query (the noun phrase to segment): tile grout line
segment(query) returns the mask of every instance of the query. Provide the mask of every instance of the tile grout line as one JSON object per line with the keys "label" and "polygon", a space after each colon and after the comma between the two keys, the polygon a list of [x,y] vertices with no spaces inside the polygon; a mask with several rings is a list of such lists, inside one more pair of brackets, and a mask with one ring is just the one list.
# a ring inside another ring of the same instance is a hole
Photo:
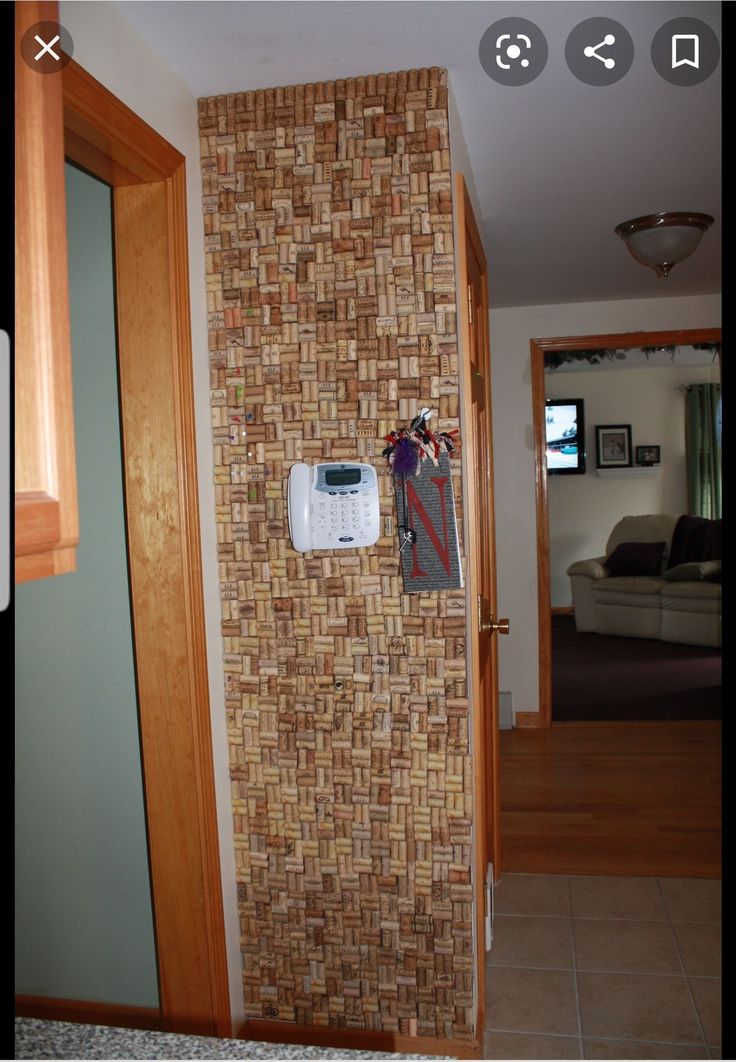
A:
{"label": "tile grout line", "polygon": [[[695,1041],[677,1040],[673,1041],[641,1039],[633,1039],[629,1037],[602,1035],[597,1035],[582,1038],[613,1043],[625,1043],[685,1047],[694,1047],[709,1046],[699,1044]],[[505,1035],[526,1036],[565,1040],[570,1040],[578,1038],[574,1034],[528,1031],[515,1028],[493,1027],[492,1032]],[[719,1045],[710,1045],[715,1049]]]}
{"label": "tile grout line", "polygon": [[[709,1051],[709,1045],[705,1045],[692,1041],[679,1040],[675,1041],[640,1039],[633,1039],[629,1037],[621,1037],[600,1035],[581,1038],[617,1044],[625,1043],[630,1044],[639,1044],[689,1048],[702,1047]],[[578,1038],[572,1034],[520,1030],[516,1028],[494,1027],[491,1032],[505,1035],[522,1036],[531,1036],[542,1038],[565,1040],[573,1040]],[[712,1045],[713,1049],[717,1050],[717,1045]]]}
{"label": "tile grout line", "polygon": [[[680,918],[673,920],[667,916],[660,918],[652,917],[608,916],[580,915],[575,917],[580,921],[617,921],[641,923],[648,922],[659,924],[670,922],[674,924],[699,925],[721,925],[721,920],[713,919],[684,919]],[[572,916],[555,913],[550,914],[535,912],[508,912],[496,909],[496,916],[504,918],[524,918],[557,919],[564,918]]]}
{"label": "tile grout line", "polygon": [[682,955],[670,912],[666,902],[666,898],[662,887],[660,878],[656,878],[657,887],[661,897],[673,938],[677,954],[685,980],[686,988],[695,1014],[698,1027],[705,1047],[710,1057],[710,1049],[698,1007],[691,987],[690,980]]}
{"label": "tile grout line", "polygon": [[573,914],[572,889],[570,876],[567,876],[567,884],[568,900],[570,916],[570,928],[572,952],[572,969],[577,1021],[580,1059],[584,1058],[584,1049],[580,1003],[578,983],[575,930]]}
{"label": "tile grout line", "polygon": [[[578,971],[583,974],[602,975],[622,975],[627,976],[667,978],[675,980],[687,980],[687,976],[680,973],[649,971],[608,967],[592,969],[585,969]],[[525,969],[543,972],[547,971],[554,972],[565,972],[576,971],[576,966],[537,966],[526,964],[518,965],[508,961],[492,965],[491,969]],[[704,980],[721,981],[718,976],[703,976],[697,975],[697,980]]]}
{"label": "tile grout line", "polygon": [[618,1044],[622,1043],[656,1045],[672,1047],[683,1047],[690,1048],[704,1046],[692,1041],[677,1040],[675,1041],[633,1039],[630,1037],[620,1037],[601,1035],[586,1037],[588,1039],[610,1043]]}

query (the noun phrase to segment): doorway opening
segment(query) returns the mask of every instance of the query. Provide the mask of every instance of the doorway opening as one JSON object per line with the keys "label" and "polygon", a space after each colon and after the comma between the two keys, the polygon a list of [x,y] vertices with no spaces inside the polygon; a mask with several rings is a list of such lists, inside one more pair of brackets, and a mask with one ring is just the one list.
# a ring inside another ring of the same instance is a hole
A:
{"label": "doorway opening", "polygon": [[537,555],[539,662],[539,708],[538,719],[529,718],[528,724],[549,728],[553,718],[552,677],[552,631],[551,552],[548,479],[546,458],[545,409],[546,399],[545,358],[563,352],[587,352],[659,348],[706,344],[721,344],[721,329],[695,329],[663,332],[645,332],[537,339],[531,341],[531,366],[534,428],[537,532]]}

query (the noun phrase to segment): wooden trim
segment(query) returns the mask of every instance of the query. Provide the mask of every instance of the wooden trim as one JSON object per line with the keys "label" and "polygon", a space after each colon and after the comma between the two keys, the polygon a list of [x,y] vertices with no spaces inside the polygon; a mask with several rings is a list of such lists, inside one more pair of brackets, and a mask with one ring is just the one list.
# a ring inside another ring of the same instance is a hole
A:
{"label": "wooden trim", "polygon": [[[490,710],[487,714],[485,746],[486,750],[485,768],[487,780],[490,765],[490,783],[486,781],[486,799],[487,815],[491,822],[492,845],[490,853],[494,869],[494,881],[500,880],[503,860],[502,855],[501,801],[500,792],[500,718],[498,680],[498,639],[500,635],[496,633],[491,639],[492,696]],[[493,480],[492,369],[490,355],[488,276],[486,258],[467,189],[465,185],[465,216],[471,223],[469,227],[474,253],[483,264],[482,281],[482,316],[483,346],[488,358],[486,377],[487,441],[486,475],[490,512],[490,575],[493,586],[493,606],[496,620],[500,615],[497,597],[496,572],[495,503]]]}
{"label": "wooden trim", "polygon": [[693,728],[697,729],[722,728],[722,720],[680,720],[662,719],[660,720],[562,720],[553,722],[551,727],[558,728],[577,728],[604,727],[619,728],[630,727],[635,729],[648,727],[654,729],[666,727],[671,728]]}
{"label": "wooden trim", "polygon": [[[485,887],[488,827],[486,758],[487,754],[484,714],[480,696],[481,674],[477,648],[479,643],[478,582],[477,543],[470,531],[478,525],[475,491],[477,448],[472,411],[472,383],[470,362],[467,355],[459,357],[461,425],[463,432],[462,456],[465,463],[465,488],[463,502],[463,519],[466,548],[467,607],[466,626],[468,641],[471,646],[469,685],[473,760],[472,764],[474,841],[473,857],[474,907],[475,918],[474,937],[477,1012],[475,1033],[480,1040],[483,1036],[483,1029],[479,1022],[485,991]],[[472,213],[463,176],[457,173],[454,182],[454,203],[457,255],[458,319],[461,349],[464,353],[471,349],[470,329],[465,294],[468,290],[468,268],[465,241],[472,233]]]}
{"label": "wooden trim", "polygon": [[549,727],[552,719],[551,672],[551,626],[550,547],[545,435],[544,428],[545,389],[544,358],[546,353],[567,350],[647,347],[722,342],[721,328],[697,329],[649,332],[637,332],[536,339],[530,340],[533,417],[535,449],[535,473],[537,540],[539,663],[539,712],[516,713],[514,725],[525,727]]}
{"label": "wooden trim", "polygon": [[[592,727],[649,727],[656,728],[665,726],[670,727],[701,727],[712,722],[713,726],[721,726],[721,720],[708,721],[688,720],[573,720],[569,721],[552,721],[551,726],[555,728]],[[538,713],[521,711],[514,714],[514,725],[516,729],[533,728],[539,728]]]}
{"label": "wooden trim", "polygon": [[232,1035],[211,741],[199,529],[189,303],[185,170],[184,157],[73,61],[63,71],[66,148],[70,159],[113,185],[117,312],[127,525],[144,780],[163,1029],[170,1031],[222,1036]]}
{"label": "wooden trim", "polygon": [[61,535],[61,518],[59,501],[42,491],[28,491],[16,497],[15,520],[15,543],[16,555],[24,555],[47,550],[53,550]]}
{"label": "wooden trim", "polygon": [[[540,360],[538,342],[531,339],[532,395],[535,460],[535,495],[537,538],[538,627],[539,658],[538,694],[539,698],[538,712],[517,713],[516,726],[549,726],[551,721],[552,698],[551,675],[551,633],[550,614],[551,602],[550,579],[550,548],[546,462],[544,362],[543,353]],[[542,367],[541,377],[534,369],[539,363]]]}
{"label": "wooden trim", "polygon": [[159,1031],[163,1030],[163,1021],[160,1012],[154,1008],[141,1007],[80,1000],[22,995],[15,995],[15,1015],[19,1017],[107,1026],[121,1028],[142,1029]]}
{"label": "wooden trim", "polygon": [[[109,175],[105,178],[114,188],[134,183],[152,183],[168,179],[183,161],[183,156],[161,136],[75,62],[71,61],[63,71],[63,90],[65,141],[67,153],[72,145],[75,150],[75,161],[102,178],[90,164],[103,165]],[[81,150],[86,153],[86,162],[78,156]]]}
{"label": "wooden trim", "polygon": [[[188,258],[186,170],[182,162],[168,183],[169,227],[169,255],[171,266],[171,312],[174,346],[178,354],[172,365],[175,402],[175,443],[178,448],[179,489],[183,531],[181,569],[190,681],[189,700],[194,740],[195,769],[199,790],[197,806],[200,818],[200,843],[205,924],[202,929],[208,945],[209,978],[216,1035],[230,1037],[232,1033],[221,872],[218,840],[219,834],[213,761],[200,530],[189,295],[190,288]],[[176,852],[167,869],[170,874],[179,861]]]}
{"label": "wooden trim", "polygon": [[76,549],[55,548],[39,552],[34,552],[28,555],[23,555],[15,557],[15,582],[20,583],[36,579],[72,572],[76,570]]}
{"label": "wooden trim", "polygon": [[544,353],[559,351],[595,349],[632,349],[638,347],[680,345],[691,345],[695,343],[722,343],[722,332],[721,328],[695,329],[647,332],[643,331],[580,336],[541,338],[532,340]]}
{"label": "wooden trim", "polygon": [[514,727],[519,729],[534,728],[540,727],[540,713],[529,711],[519,711],[514,713]]}
{"label": "wooden trim", "polygon": [[[17,553],[24,558],[16,564],[16,582],[74,570],[79,535],[73,417],[62,114],[62,88],[59,77],[38,75],[18,58],[15,70],[16,100],[15,146],[16,234],[15,314],[15,509]],[[39,21],[58,21],[57,3],[29,0],[15,6],[16,56],[25,31]]]}
{"label": "wooden trim", "polygon": [[[473,807],[475,838],[473,870],[475,909],[476,995],[477,999],[476,1036],[482,1044],[484,1032],[485,966],[485,881],[488,861],[492,861],[496,880],[500,877],[502,868],[500,782],[500,736],[497,688],[488,705],[481,704],[482,681],[478,648],[480,636],[477,602],[479,593],[480,542],[469,530],[479,526],[478,500],[475,489],[479,456],[472,397],[474,384],[468,351],[472,349],[471,328],[465,295],[469,286],[469,271],[466,241],[470,244],[474,255],[483,266],[481,299],[484,350],[489,352],[487,267],[482,242],[463,175],[459,173],[454,178],[454,223],[456,227],[458,312],[461,351],[466,352],[459,360],[461,379],[460,401],[466,488],[463,502],[467,549],[466,565],[468,614],[466,619],[469,643],[474,647],[470,662],[470,692],[474,787]],[[488,445],[492,447],[490,364],[485,375]],[[490,645],[492,683],[497,683],[497,643],[494,637]],[[486,477],[492,477],[492,448],[487,455]],[[488,491],[492,497],[492,484],[489,480]],[[489,825],[493,843],[489,846]],[[491,569],[495,564],[495,557],[491,557]]]}
{"label": "wooden trim", "polygon": [[307,1025],[298,1025],[294,1023],[252,1019],[246,1021],[238,1034],[239,1039],[263,1041],[273,1043],[308,1045],[341,1049],[428,1055],[445,1055],[459,1059],[482,1059],[480,1039],[466,1040],[421,1037],[370,1030],[349,1030],[323,1026]]}

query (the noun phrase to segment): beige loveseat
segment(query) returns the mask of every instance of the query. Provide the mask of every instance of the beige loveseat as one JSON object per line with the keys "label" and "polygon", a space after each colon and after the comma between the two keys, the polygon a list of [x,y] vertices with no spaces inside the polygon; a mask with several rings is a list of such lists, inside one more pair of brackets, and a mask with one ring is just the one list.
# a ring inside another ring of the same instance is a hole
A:
{"label": "beige loveseat", "polygon": [[576,630],[629,637],[658,639],[669,642],[716,647],[721,645],[720,521],[706,521],[693,517],[673,515],[625,516],[616,524],[608,540],[605,556],[576,562],[566,570],[571,580]]}

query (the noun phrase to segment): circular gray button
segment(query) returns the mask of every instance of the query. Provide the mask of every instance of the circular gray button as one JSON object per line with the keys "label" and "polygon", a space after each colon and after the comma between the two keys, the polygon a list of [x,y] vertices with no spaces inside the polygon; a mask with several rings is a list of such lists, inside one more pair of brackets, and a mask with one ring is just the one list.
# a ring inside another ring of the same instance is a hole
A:
{"label": "circular gray button", "polygon": [[634,46],[630,34],[620,23],[608,18],[596,17],[584,21],[574,28],[568,37],[565,47],[565,56],[569,69],[580,80],[587,84],[595,86],[605,86],[613,84],[625,76],[632,64],[634,56]]}
{"label": "circular gray button", "polygon": [[60,23],[49,21],[41,21],[31,26],[22,36],[20,48],[22,57],[28,66],[35,71],[43,74],[56,73],[62,70],[72,58],[74,48],[72,36]]}
{"label": "circular gray button", "polygon": [[542,71],[548,59],[548,46],[545,38],[536,25],[523,18],[510,17],[494,22],[484,33],[479,44],[479,57],[482,66],[487,75],[500,84],[510,86],[523,85],[533,81]]}
{"label": "circular gray button", "polygon": [[716,70],[720,57],[719,42],[713,30],[701,20],[688,17],[680,17],[670,21],[660,28],[652,41],[651,54],[653,65],[662,78],[671,83],[680,86],[690,86],[703,82]]}

